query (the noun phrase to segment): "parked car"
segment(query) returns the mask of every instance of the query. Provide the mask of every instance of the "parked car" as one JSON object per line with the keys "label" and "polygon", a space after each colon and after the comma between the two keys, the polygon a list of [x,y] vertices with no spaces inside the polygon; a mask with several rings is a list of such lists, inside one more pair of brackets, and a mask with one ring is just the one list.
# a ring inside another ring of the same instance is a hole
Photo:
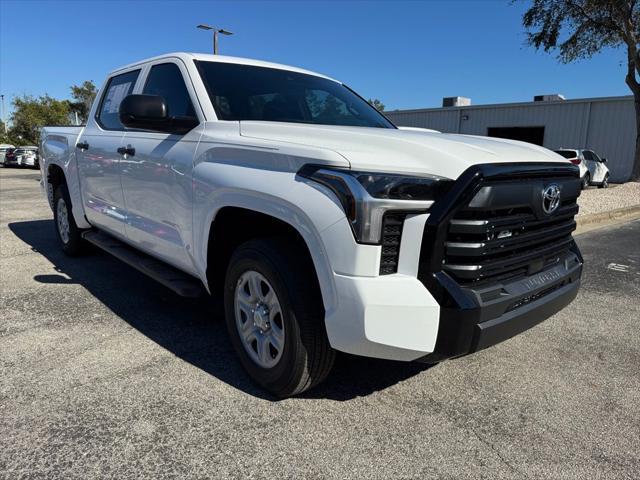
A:
{"label": "parked car", "polygon": [[583,149],[563,149],[555,150],[555,152],[579,166],[580,170],[580,174],[582,181],[582,189],[586,188],[590,185],[595,185],[599,188],[608,188],[610,172],[606,165],[607,159],[599,157],[596,153],[591,150]]}
{"label": "parked car", "polygon": [[4,165],[6,154],[9,151],[11,151],[16,148],[13,145],[9,144],[0,144],[0,164]]}
{"label": "parked car", "polygon": [[14,150],[13,155],[9,156],[5,159],[5,166],[25,166],[35,168],[39,168],[39,164],[38,147],[34,146],[20,146]]}
{"label": "parked car", "polygon": [[3,166],[6,167],[15,162],[15,148],[10,148],[6,151],[5,156],[5,158]]}
{"label": "parked car", "polygon": [[86,127],[44,127],[41,137],[43,182],[54,216],[55,231],[62,250],[70,256],[80,253],[84,242],[91,242],[186,297],[218,292],[223,296],[228,333],[242,365],[257,383],[280,398],[310,389],[329,374],[336,350],[369,357],[432,363],[478,351],[525,331],[568,305],[578,293],[583,261],[572,234],[580,189],[579,168],[546,149],[522,142],[398,128],[343,83],[310,71],[266,62],[213,55],[174,53],[138,62],[111,72],[94,103]]}

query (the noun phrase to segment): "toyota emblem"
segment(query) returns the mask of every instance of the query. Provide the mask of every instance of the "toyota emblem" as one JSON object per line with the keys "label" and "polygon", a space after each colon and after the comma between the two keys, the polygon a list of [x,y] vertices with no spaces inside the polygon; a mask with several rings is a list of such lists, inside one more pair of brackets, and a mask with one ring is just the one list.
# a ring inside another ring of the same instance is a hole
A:
{"label": "toyota emblem", "polygon": [[561,194],[559,186],[555,184],[552,184],[543,189],[542,196],[542,207],[544,212],[549,215],[556,211],[560,204],[560,200]]}

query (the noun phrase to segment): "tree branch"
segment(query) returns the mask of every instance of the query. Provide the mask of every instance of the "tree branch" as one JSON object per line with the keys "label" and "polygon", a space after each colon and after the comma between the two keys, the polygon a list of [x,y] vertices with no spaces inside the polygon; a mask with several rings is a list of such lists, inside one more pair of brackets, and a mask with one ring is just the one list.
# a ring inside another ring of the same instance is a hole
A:
{"label": "tree branch", "polygon": [[628,51],[627,74],[625,80],[627,84],[636,97],[640,96],[640,84],[636,77],[636,73],[640,74],[640,54],[635,44],[631,43],[627,45]]}
{"label": "tree branch", "polygon": [[610,18],[611,22],[604,22],[600,20],[595,19],[586,11],[582,5],[577,4],[571,0],[567,0],[567,5],[577,10],[585,19],[593,24],[601,27],[606,29],[610,29],[619,33],[621,33],[621,31],[616,23]]}

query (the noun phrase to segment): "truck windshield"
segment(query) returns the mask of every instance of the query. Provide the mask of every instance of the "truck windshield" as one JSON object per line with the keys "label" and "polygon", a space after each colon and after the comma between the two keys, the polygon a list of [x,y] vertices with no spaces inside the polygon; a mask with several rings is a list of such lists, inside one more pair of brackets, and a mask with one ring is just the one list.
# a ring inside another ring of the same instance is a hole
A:
{"label": "truck windshield", "polygon": [[390,128],[396,127],[364,100],[347,87],[337,82],[320,77],[286,70],[230,63],[201,61],[195,61],[219,119],[236,121],[241,120],[249,120],[330,125]]}

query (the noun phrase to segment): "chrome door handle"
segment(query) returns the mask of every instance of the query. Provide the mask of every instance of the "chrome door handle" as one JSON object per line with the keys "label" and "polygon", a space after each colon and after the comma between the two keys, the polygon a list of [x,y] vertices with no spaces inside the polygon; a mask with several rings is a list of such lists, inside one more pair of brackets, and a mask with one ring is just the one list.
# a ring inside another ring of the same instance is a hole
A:
{"label": "chrome door handle", "polygon": [[116,152],[122,155],[135,156],[135,148],[131,147],[119,147]]}

